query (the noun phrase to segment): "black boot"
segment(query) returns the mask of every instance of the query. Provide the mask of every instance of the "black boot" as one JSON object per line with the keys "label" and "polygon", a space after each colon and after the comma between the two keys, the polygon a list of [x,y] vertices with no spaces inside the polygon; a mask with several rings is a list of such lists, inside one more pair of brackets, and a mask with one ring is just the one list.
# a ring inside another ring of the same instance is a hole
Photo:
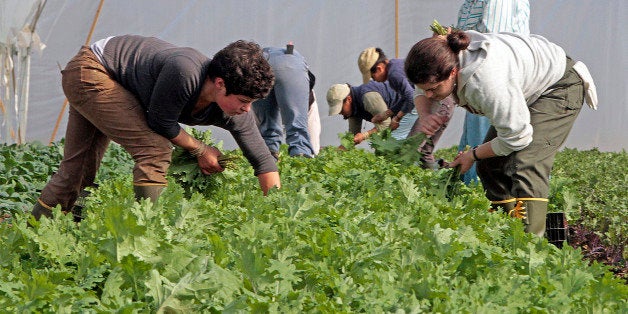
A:
{"label": "black boot", "polygon": [[43,202],[38,199],[37,200],[31,212],[31,215],[34,216],[35,220],[39,221],[42,215],[45,216],[50,219],[53,217],[52,212],[52,211],[49,206],[45,205]]}

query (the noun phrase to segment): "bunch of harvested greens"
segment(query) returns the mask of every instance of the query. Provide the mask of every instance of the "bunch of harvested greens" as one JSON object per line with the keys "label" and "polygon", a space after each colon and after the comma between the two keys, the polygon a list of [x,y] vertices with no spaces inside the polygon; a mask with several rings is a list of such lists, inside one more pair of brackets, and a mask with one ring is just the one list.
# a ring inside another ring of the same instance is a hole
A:
{"label": "bunch of harvested greens", "polygon": [[[244,157],[237,151],[230,151],[224,152],[218,158],[218,162],[225,170],[225,172],[211,175],[206,175],[202,173],[198,165],[197,157],[193,156],[191,153],[180,147],[175,147],[173,151],[171,164],[168,171],[169,176],[179,183],[194,182],[193,186],[203,190],[210,189],[218,186],[223,176],[231,170],[237,169],[239,161]],[[209,130],[202,132],[191,128],[185,130],[191,135],[205,144],[209,146],[213,146],[219,149],[221,145],[216,144],[211,137],[211,131]]]}
{"label": "bunch of harvested greens", "polygon": [[430,30],[437,34],[442,35],[447,35],[447,29],[440,24],[437,20],[433,20],[432,24],[430,26]]}

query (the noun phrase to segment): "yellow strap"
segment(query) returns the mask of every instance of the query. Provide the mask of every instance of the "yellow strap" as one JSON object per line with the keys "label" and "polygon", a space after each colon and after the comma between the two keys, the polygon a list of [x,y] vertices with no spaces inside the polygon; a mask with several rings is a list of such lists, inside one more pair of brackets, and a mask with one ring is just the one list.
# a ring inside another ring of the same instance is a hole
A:
{"label": "yellow strap", "polygon": [[40,201],[42,200],[38,198],[37,200],[39,204],[43,206],[45,208],[51,210],[54,208],[50,206],[49,206],[42,201]]}
{"label": "yellow strap", "polygon": [[511,199],[502,200],[498,201],[491,201],[491,204],[502,204],[514,202],[518,199],[514,198],[511,198]]}
{"label": "yellow strap", "polygon": [[518,198],[515,200],[520,201],[538,201],[546,202],[550,201],[546,198],[535,198],[529,197],[531,198]]}

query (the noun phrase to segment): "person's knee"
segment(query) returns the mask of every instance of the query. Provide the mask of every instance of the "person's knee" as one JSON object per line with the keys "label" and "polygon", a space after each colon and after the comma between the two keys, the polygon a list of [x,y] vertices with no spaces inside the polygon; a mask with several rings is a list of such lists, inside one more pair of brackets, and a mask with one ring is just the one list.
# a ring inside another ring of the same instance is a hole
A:
{"label": "person's knee", "polygon": [[135,165],[133,170],[134,184],[152,184],[165,185],[167,182],[166,175],[171,162],[172,150],[168,147],[167,149],[159,148],[150,151],[150,154],[142,154],[134,155]]}

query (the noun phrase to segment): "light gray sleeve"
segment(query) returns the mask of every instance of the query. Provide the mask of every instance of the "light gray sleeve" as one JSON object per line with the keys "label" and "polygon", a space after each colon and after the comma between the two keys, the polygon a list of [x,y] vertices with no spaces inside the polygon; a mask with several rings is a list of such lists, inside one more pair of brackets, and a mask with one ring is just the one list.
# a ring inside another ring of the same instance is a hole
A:
{"label": "light gray sleeve", "polygon": [[[388,106],[382,96],[377,92],[368,92],[364,94],[363,99],[365,110],[372,114],[374,116],[387,110]],[[378,131],[381,131],[388,128],[391,122],[391,118],[388,118],[381,122],[382,123],[374,124]]]}

